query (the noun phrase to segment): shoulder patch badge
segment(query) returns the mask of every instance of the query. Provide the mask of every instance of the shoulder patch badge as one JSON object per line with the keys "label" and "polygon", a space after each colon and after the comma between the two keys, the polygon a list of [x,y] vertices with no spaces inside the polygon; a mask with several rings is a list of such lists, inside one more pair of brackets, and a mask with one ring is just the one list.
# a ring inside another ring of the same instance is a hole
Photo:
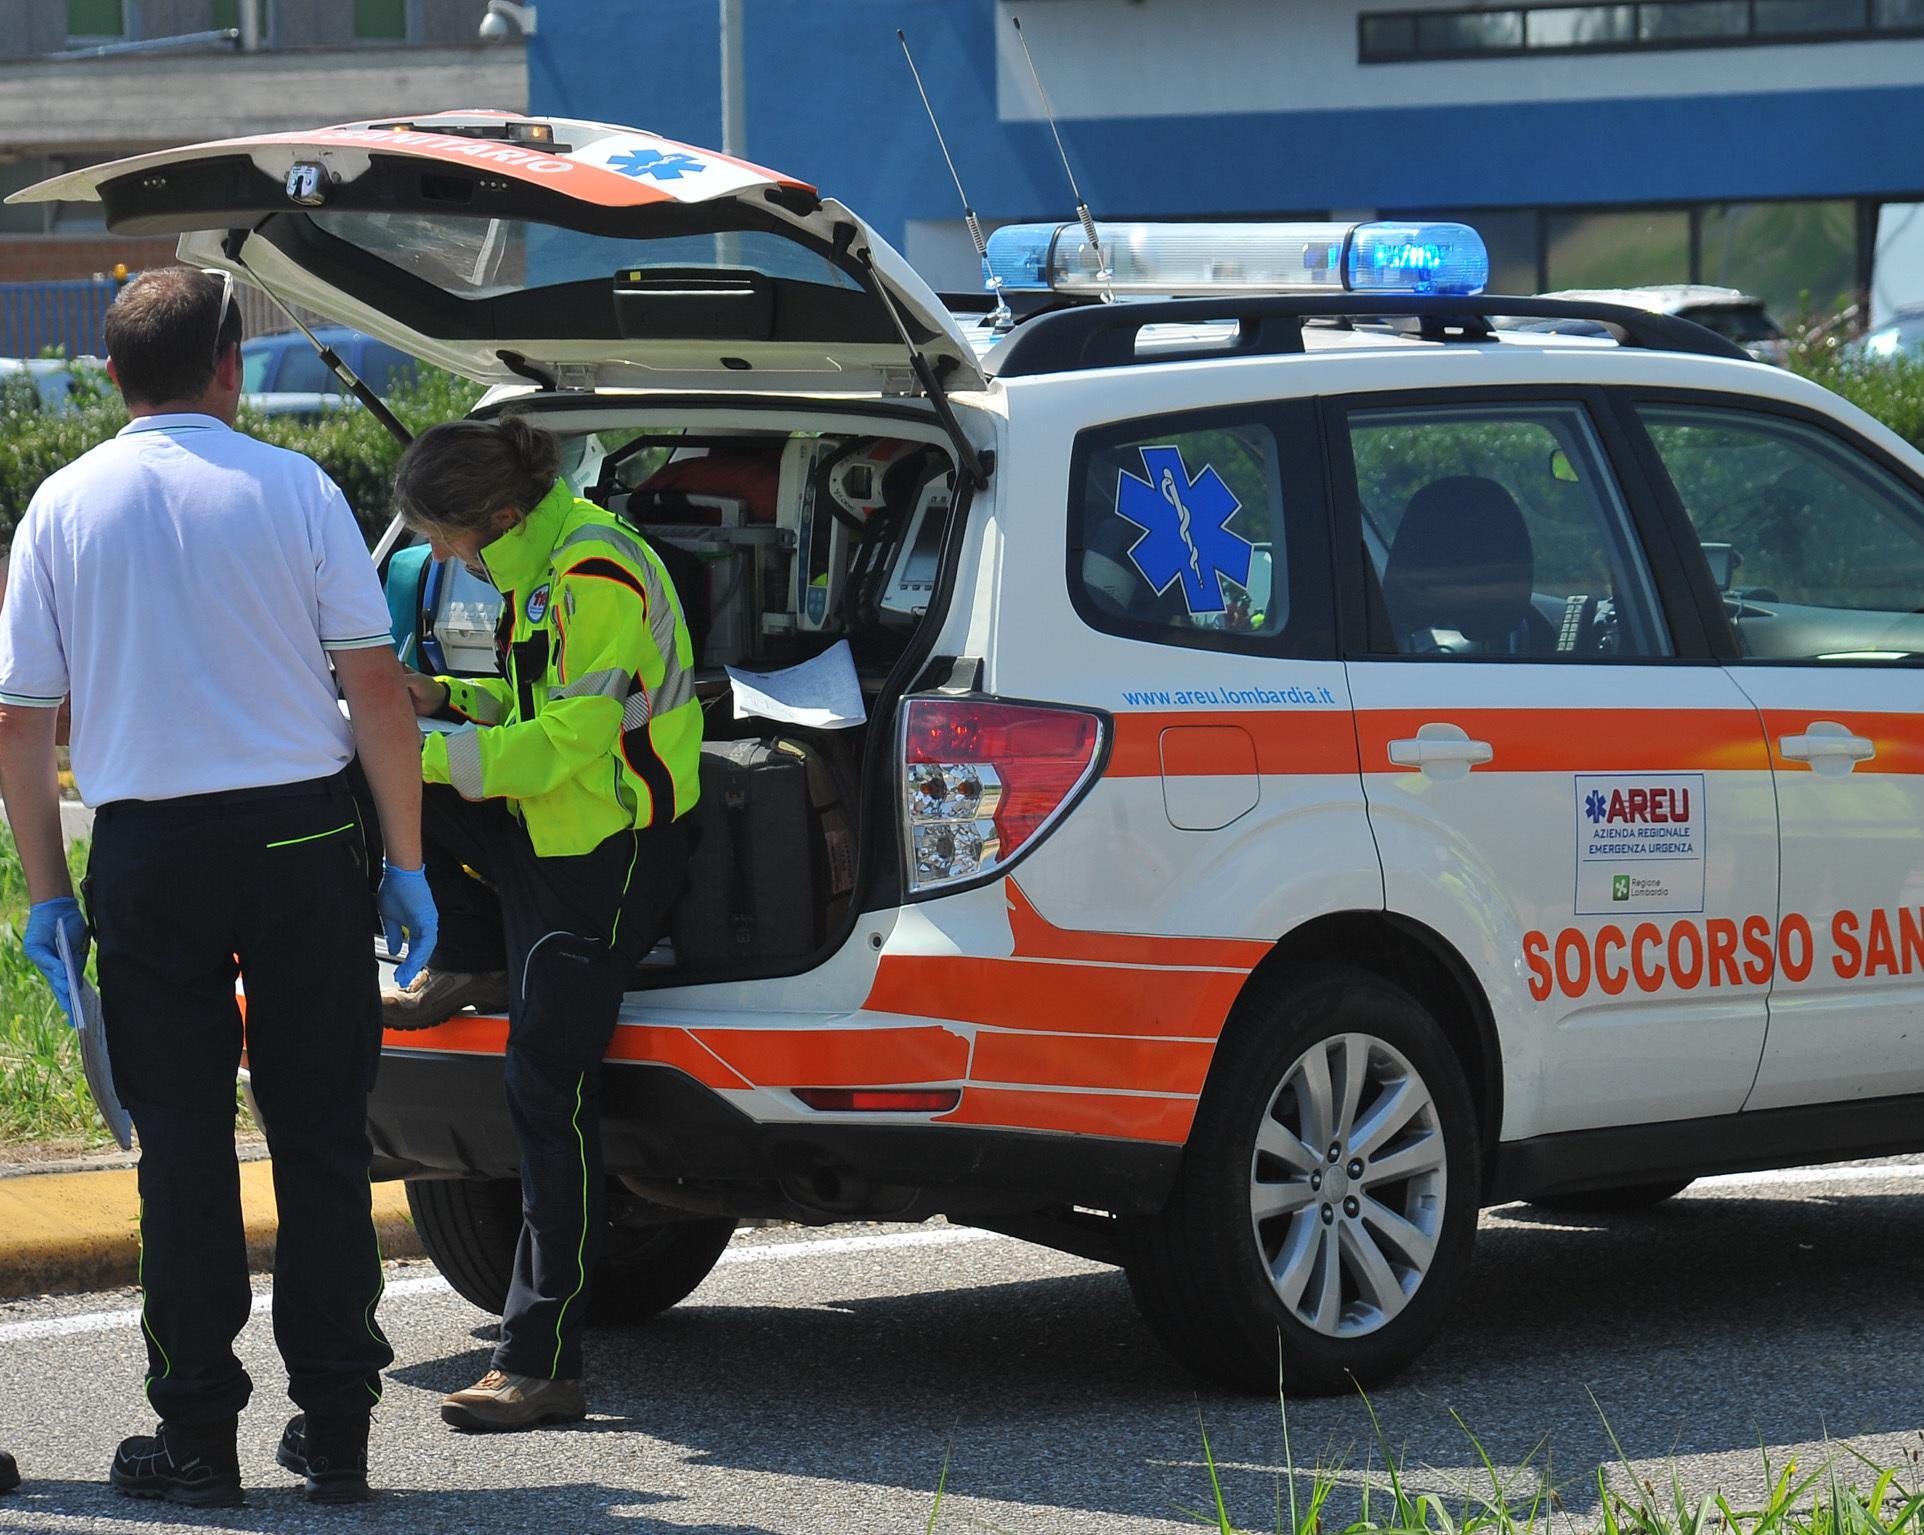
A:
{"label": "shoulder patch badge", "polygon": [[550,586],[544,583],[530,594],[525,605],[525,613],[528,623],[538,624],[543,621],[549,605]]}

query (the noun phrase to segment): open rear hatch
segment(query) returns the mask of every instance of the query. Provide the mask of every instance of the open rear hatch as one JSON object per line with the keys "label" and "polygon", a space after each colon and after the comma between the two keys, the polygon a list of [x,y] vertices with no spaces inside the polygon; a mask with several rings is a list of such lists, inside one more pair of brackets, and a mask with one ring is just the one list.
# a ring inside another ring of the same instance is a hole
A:
{"label": "open rear hatch", "polygon": [[984,385],[973,350],[939,299],[895,251],[849,210],[793,177],[631,129],[579,121],[467,112],[245,137],[156,152],[78,170],[15,193],[7,201],[98,201],[115,233],[180,236],[183,260],[236,272],[272,292],[477,381],[551,387],[867,394],[927,392],[954,432],[944,393]]}

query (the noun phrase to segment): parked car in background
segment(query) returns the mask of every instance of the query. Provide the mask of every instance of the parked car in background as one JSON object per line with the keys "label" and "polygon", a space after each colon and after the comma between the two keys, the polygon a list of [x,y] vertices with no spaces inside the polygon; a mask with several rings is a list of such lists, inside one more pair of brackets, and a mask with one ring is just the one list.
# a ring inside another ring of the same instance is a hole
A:
{"label": "parked car in background", "polygon": [[1863,357],[1874,360],[1887,359],[1899,356],[1924,357],[1924,305],[1898,310],[1887,323],[1868,332],[1855,343],[1855,350]]}
{"label": "parked car in background", "polygon": [[[243,406],[261,414],[313,416],[349,405],[350,398],[304,334],[295,330],[254,337],[243,342]],[[411,381],[418,367],[417,360],[389,345],[345,326],[316,327],[313,336],[334,350],[354,373],[383,397],[398,385]]]}
{"label": "parked car in background", "polygon": [[[1760,298],[1732,288],[1697,284],[1682,284],[1610,289],[1555,291],[1541,297],[1584,303],[1622,304],[1693,321],[1737,344],[1757,360],[1782,365],[1787,357],[1787,336]],[[1510,328],[1602,334],[1602,327],[1583,328],[1590,322],[1525,321]]]}
{"label": "parked car in background", "polygon": [[45,413],[56,414],[71,410],[74,391],[87,387],[77,372],[90,368],[100,371],[101,381],[105,385],[104,361],[93,356],[74,359],[22,358],[0,358],[0,394],[11,404],[16,397],[22,405],[31,397],[35,408]]}

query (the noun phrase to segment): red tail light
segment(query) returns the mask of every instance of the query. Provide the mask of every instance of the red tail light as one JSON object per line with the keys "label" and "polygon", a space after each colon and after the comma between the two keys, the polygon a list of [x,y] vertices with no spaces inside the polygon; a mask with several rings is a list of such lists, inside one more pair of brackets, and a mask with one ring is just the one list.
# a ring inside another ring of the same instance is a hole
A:
{"label": "red tail light", "polygon": [[922,893],[976,879],[1008,864],[1022,848],[1036,841],[1094,774],[1104,737],[1102,717],[1082,710],[970,700],[914,698],[904,705],[903,790],[911,893]]}
{"label": "red tail light", "polygon": [[795,1096],[809,1108],[820,1111],[837,1112],[947,1112],[956,1108],[960,1099],[960,1089],[911,1090],[895,1089],[795,1089]]}

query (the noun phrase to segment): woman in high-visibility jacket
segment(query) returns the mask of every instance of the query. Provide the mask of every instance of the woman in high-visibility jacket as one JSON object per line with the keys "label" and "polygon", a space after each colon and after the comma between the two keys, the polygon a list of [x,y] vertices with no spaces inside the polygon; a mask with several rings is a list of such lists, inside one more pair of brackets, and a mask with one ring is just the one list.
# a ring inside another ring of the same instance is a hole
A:
{"label": "woman in high-visibility jacket", "polygon": [[411,987],[382,995],[388,1028],[431,1028],[468,1004],[509,1013],[505,1090],[521,1153],[524,1217],[499,1343],[483,1380],[445,1400],[443,1418],[463,1428],[520,1428],[585,1416],[580,1342],[603,1224],[598,1074],[634,964],[657,940],[686,879],[688,846],[681,821],[696,801],[702,712],[693,691],[691,638],[668,573],[641,535],[558,480],[556,439],[516,418],[431,427],[404,454],[395,485],[404,522],[427,537],[434,556],[484,571],[503,595],[496,679],[409,678],[417,713],[464,727],[424,738],[422,760],[428,879],[441,909],[440,948]]}

